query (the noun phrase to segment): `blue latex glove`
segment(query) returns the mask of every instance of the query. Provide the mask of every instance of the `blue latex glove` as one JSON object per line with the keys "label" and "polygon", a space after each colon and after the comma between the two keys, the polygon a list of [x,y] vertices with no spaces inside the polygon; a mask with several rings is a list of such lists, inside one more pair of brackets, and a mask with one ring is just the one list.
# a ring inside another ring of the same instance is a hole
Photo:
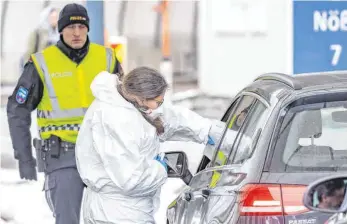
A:
{"label": "blue latex glove", "polygon": [[161,163],[164,167],[166,171],[168,171],[168,167],[165,161],[164,160],[164,156],[163,158],[159,155],[161,154],[159,154],[155,156],[154,159],[155,160],[156,160]]}
{"label": "blue latex glove", "polygon": [[211,145],[215,145],[215,143],[211,137],[209,136],[208,135],[208,140],[207,144]]}

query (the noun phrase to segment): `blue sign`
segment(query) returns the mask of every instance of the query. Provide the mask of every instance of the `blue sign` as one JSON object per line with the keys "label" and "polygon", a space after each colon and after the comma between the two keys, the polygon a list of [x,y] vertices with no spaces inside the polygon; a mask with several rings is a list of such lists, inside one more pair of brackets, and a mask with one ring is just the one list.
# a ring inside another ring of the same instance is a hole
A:
{"label": "blue sign", "polygon": [[341,70],[347,70],[347,1],[293,1],[293,73],[298,73]]}

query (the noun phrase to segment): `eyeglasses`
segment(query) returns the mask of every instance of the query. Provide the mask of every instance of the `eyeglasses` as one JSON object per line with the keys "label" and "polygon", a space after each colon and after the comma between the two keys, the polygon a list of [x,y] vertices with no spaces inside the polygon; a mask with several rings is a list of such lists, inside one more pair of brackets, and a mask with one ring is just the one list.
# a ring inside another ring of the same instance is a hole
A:
{"label": "eyeglasses", "polygon": [[[150,109],[148,108],[150,107],[145,106],[141,106],[137,104],[136,106],[140,111],[145,112]],[[164,98],[160,101],[154,99],[150,99],[156,102],[157,106],[158,107],[159,107],[163,104],[164,100]]]}
{"label": "eyeglasses", "polygon": [[154,100],[157,104],[158,107],[162,105],[164,101],[164,97],[161,101]]}

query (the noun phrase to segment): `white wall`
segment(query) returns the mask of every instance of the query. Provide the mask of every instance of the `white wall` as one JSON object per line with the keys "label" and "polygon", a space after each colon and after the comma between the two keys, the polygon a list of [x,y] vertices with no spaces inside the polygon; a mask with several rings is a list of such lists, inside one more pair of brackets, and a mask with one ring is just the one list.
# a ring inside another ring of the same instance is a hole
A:
{"label": "white wall", "polygon": [[[233,1],[225,0],[212,1],[206,0],[201,0],[200,8],[199,41],[200,52],[199,69],[199,83],[200,87],[204,92],[215,95],[220,95],[233,96],[261,73],[270,72],[280,72],[291,73],[291,28],[292,24],[291,19],[291,0],[238,0]],[[242,19],[245,14],[243,10],[237,11],[237,6],[227,8],[233,4],[238,3],[243,4],[248,7],[253,6],[256,10],[251,13],[251,15],[245,16],[246,20]],[[229,33],[223,30],[228,26],[237,31],[236,33]],[[261,35],[252,35],[252,31],[262,31]],[[243,30],[251,27],[251,31]],[[216,32],[216,29],[221,30],[224,32]],[[214,9],[219,12],[214,13]]]}

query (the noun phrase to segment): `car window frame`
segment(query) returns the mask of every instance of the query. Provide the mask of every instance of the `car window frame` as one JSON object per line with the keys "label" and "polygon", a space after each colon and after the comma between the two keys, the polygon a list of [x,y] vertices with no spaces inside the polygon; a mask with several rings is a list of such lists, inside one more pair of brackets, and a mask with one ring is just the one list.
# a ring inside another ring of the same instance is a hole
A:
{"label": "car window frame", "polygon": [[[235,105],[232,109],[232,105],[228,108],[227,113],[224,114],[223,118],[225,119],[228,114],[228,118],[226,123],[229,124],[232,118],[231,114],[233,114],[238,107],[243,98],[243,97],[248,96],[253,97],[253,101],[251,106],[253,109],[253,107],[257,101],[258,101],[264,105],[266,109],[265,108],[265,112],[270,106],[268,102],[259,95],[255,93],[251,92],[242,92],[242,93],[236,96],[235,99],[232,104],[236,104]],[[228,128],[228,125],[225,125],[221,139],[216,145],[215,149],[217,149],[214,154],[210,162],[210,165],[207,165],[205,168],[215,167],[219,165],[215,165],[215,161],[220,150],[220,146],[224,139],[226,132]],[[237,134],[236,135],[232,148],[234,148],[236,142],[240,135],[240,131],[243,130],[245,122],[243,122]],[[229,163],[228,165],[229,159],[234,150],[230,150],[232,151],[228,152],[227,159],[226,163],[222,166],[230,165]],[[245,121],[248,117],[249,112],[246,116]],[[265,126],[266,122],[264,122]]]}
{"label": "car window frame", "polygon": [[[263,110],[261,117],[265,113],[269,107],[260,100],[256,98],[254,102],[253,102],[249,112],[246,117],[240,129],[238,134],[232,147],[235,147],[236,142],[238,147],[242,138],[244,134],[245,128],[247,128],[249,124],[251,117],[257,108],[256,109],[257,103],[258,103],[264,107],[264,112]],[[256,131],[255,135],[256,135],[255,141],[255,145],[252,144],[252,150],[248,158],[247,159],[251,158],[253,154],[255,149],[257,146],[262,133],[264,128],[266,124],[266,120],[261,120],[258,122],[262,122],[260,129],[257,129],[261,131],[254,130]],[[235,163],[234,160],[237,154],[238,150],[232,150],[228,156],[227,160],[226,165],[239,164],[243,164],[243,162],[239,163]]]}
{"label": "car window frame", "polygon": [[[304,111],[311,110],[309,109],[314,109],[314,105],[323,104],[327,102],[333,102],[336,100],[328,101],[324,101],[324,102],[317,100],[317,102],[310,102],[306,104],[302,104],[294,106],[290,106],[296,103],[296,101],[301,100],[300,98],[292,101],[286,105],[284,105],[281,109],[273,132],[273,136],[271,139],[271,144],[272,156],[268,158],[269,160],[268,171],[274,173],[295,173],[300,172],[304,173],[317,172],[345,172],[345,170],[335,170],[333,167],[330,169],[325,166],[323,170],[321,167],[302,167],[302,169],[298,168],[300,167],[294,168],[296,167],[286,170],[286,163],[282,160],[283,152],[281,153],[278,152],[279,150],[277,146],[279,140],[280,132],[282,129],[283,122],[285,121],[289,113],[293,107],[300,107],[307,106]],[[308,98],[309,96],[305,96]]]}
{"label": "car window frame", "polygon": [[[227,119],[228,119],[230,114],[233,109],[236,103],[237,104],[240,99],[241,95],[240,94],[236,96],[231,100],[231,101],[230,105],[220,120],[223,122],[227,122],[226,118]],[[205,170],[205,169],[210,167],[210,165],[208,165],[212,162],[213,158],[214,160],[215,152],[210,160],[207,156],[203,155],[203,157],[200,161],[200,163],[197,169],[196,174],[197,174],[200,172]],[[226,127],[224,127],[223,131],[223,135],[225,133]],[[216,146],[214,146],[214,149],[218,147],[216,147],[219,143],[217,143]]]}
{"label": "car window frame", "polygon": [[[226,130],[228,129],[228,125],[225,125],[224,130],[223,128],[223,133],[220,140],[219,141],[214,148],[215,149],[215,153],[214,153],[212,158],[210,162],[210,165],[207,165],[205,168],[215,167],[214,164],[217,157],[218,153],[220,150],[220,146],[225,136]],[[226,124],[229,124],[231,120],[231,116],[230,116],[238,107],[240,103],[240,102],[244,96],[245,95],[241,94],[237,96],[237,97],[233,103],[234,104],[230,106],[227,113],[228,113],[227,117]],[[223,117],[224,118],[226,117],[226,113]],[[223,119],[222,121],[224,122]]]}
{"label": "car window frame", "polygon": [[221,121],[228,121],[231,111],[233,110],[236,103],[238,104],[240,99],[243,96],[241,95],[238,96],[234,98],[236,99],[234,99],[229,107],[222,117]]}

